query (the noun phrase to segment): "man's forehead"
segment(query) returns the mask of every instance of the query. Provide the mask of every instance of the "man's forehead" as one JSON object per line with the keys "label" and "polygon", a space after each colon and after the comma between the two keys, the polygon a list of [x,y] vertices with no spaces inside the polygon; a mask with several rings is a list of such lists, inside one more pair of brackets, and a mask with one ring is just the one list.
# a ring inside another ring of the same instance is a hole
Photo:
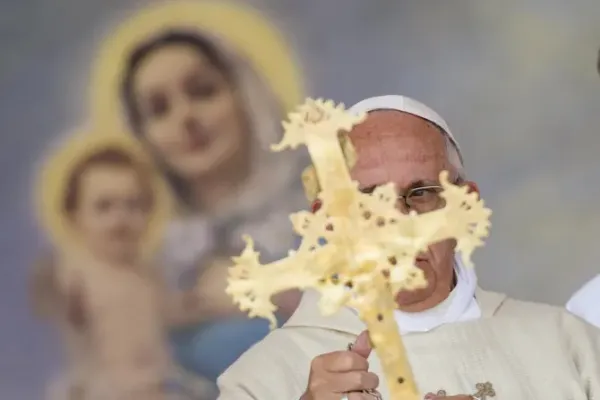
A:
{"label": "man's forehead", "polygon": [[372,111],[364,122],[354,127],[349,136],[359,155],[359,163],[382,161],[381,158],[410,159],[423,161],[427,158],[445,156],[445,144],[443,135],[437,126],[419,117],[403,112],[392,110]]}
{"label": "man's forehead", "polygon": [[364,122],[354,127],[350,133],[350,137],[353,142],[361,143],[375,138],[379,139],[384,138],[399,138],[413,136],[420,136],[425,138],[441,136],[441,131],[436,125],[426,120],[415,115],[395,110],[378,110],[369,112]]}

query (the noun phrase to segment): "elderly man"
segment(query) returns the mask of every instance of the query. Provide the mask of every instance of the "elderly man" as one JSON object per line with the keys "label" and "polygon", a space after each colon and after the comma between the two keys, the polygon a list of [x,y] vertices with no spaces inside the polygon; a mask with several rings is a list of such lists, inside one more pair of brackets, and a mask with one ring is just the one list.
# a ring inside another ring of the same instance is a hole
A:
{"label": "elderly man", "polygon": [[[425,398],[579,400],[600,399],[600,333],[560,308],[514,300],[504,295],[478,289],[474,273],[464,268],[454,253],[454,241],[448,240],[431,246],[416,262],[426,275],[429,284],[426,289],[398,294],[396,316],[418,386]],[[344,309],[330,317],[322,317],[317,307],[317,295],[310,291],[305,294],[297,311],[286,324],[247,352],[220,378],[221,400],[352,400],[388,398],[386,384],[379,384],[378,376],[382,376],[380,364],[371,349],[364,325],[353,309]],[[351,131],[350,137],[357,151],[358,161],[351,172],[363,191],[369,192],[379,185],[393,181],[398,190],[398,207],[404,211],[427,212],[443,206],[438,178],[441,170],[448,170],[454,182],[478,189],[465,175],[460,150],[444,120],[432,110],[419,102],[400,96],[384,96],[365,100],[352,107],[353,112],[368,111],[367,119]]]}

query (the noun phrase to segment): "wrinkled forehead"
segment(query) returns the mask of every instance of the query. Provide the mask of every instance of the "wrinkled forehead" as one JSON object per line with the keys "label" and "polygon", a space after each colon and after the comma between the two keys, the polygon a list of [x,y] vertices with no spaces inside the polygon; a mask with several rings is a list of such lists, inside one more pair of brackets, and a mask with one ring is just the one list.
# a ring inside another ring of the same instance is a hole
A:
{"label": "wrinkled forehead", "polygon": [[400,154],[418,152],[433,155],[440,154],[445,157],[445,140],[439,127],[432,123],[420,117],[400,111],[392,110],[380,110],[370,112],[364,122],[354,127],[349,136],[353,144],[358,152],[368,149],[372,152],[377,150]]}
{"label": "wrinkled forehead", "polygon": [[356,150],[358,159],[353,171],[359,181],[363,181],[366,176],[370,178],[381,175],[378,180],[395,181],[399,183],[410,178],[397,176],[401,170],[404,175],[424,175],[420,179],[436,177],[446,164],[447,156],[444,136],[438,126],[418,116],[395,110],[371,111],[365,121],[361,124],[354,127],[349,136]]}

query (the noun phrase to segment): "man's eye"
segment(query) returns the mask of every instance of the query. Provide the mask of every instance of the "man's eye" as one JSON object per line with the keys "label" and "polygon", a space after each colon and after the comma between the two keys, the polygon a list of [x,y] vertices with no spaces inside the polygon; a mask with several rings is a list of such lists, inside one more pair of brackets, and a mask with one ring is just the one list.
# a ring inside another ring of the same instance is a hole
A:
{"label": "man's eye", "polygon": [[363,188],[359,189],[361,193],[371,195],[375,191],[376,187],[374,186],[375,187],[371,187]]}
{"label": "man's eye", "polygon": [[431,190],[423,188],[425,189],[417,189],[412,191],[411,193],[411,197],[422,197],[432,193],[429,191]]}

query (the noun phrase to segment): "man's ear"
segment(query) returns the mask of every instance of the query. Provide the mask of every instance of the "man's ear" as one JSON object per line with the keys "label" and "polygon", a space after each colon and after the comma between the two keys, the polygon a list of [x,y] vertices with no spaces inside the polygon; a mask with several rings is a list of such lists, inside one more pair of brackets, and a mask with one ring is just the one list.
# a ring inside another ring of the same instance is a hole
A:
{"label": "man's ear", "polygon": [[468,188],[469,189],[468,192],[470,193],[474,192],[480,195],[480,191],[478,186],[475,182],[471,181],[466,181],[465,184]]}
{"label": "man's ear", "polygon": [[321,208],[322,204],[322,202],[318,199],[317,199],[312,202],[311,209],[312,212],[315,213]]}

